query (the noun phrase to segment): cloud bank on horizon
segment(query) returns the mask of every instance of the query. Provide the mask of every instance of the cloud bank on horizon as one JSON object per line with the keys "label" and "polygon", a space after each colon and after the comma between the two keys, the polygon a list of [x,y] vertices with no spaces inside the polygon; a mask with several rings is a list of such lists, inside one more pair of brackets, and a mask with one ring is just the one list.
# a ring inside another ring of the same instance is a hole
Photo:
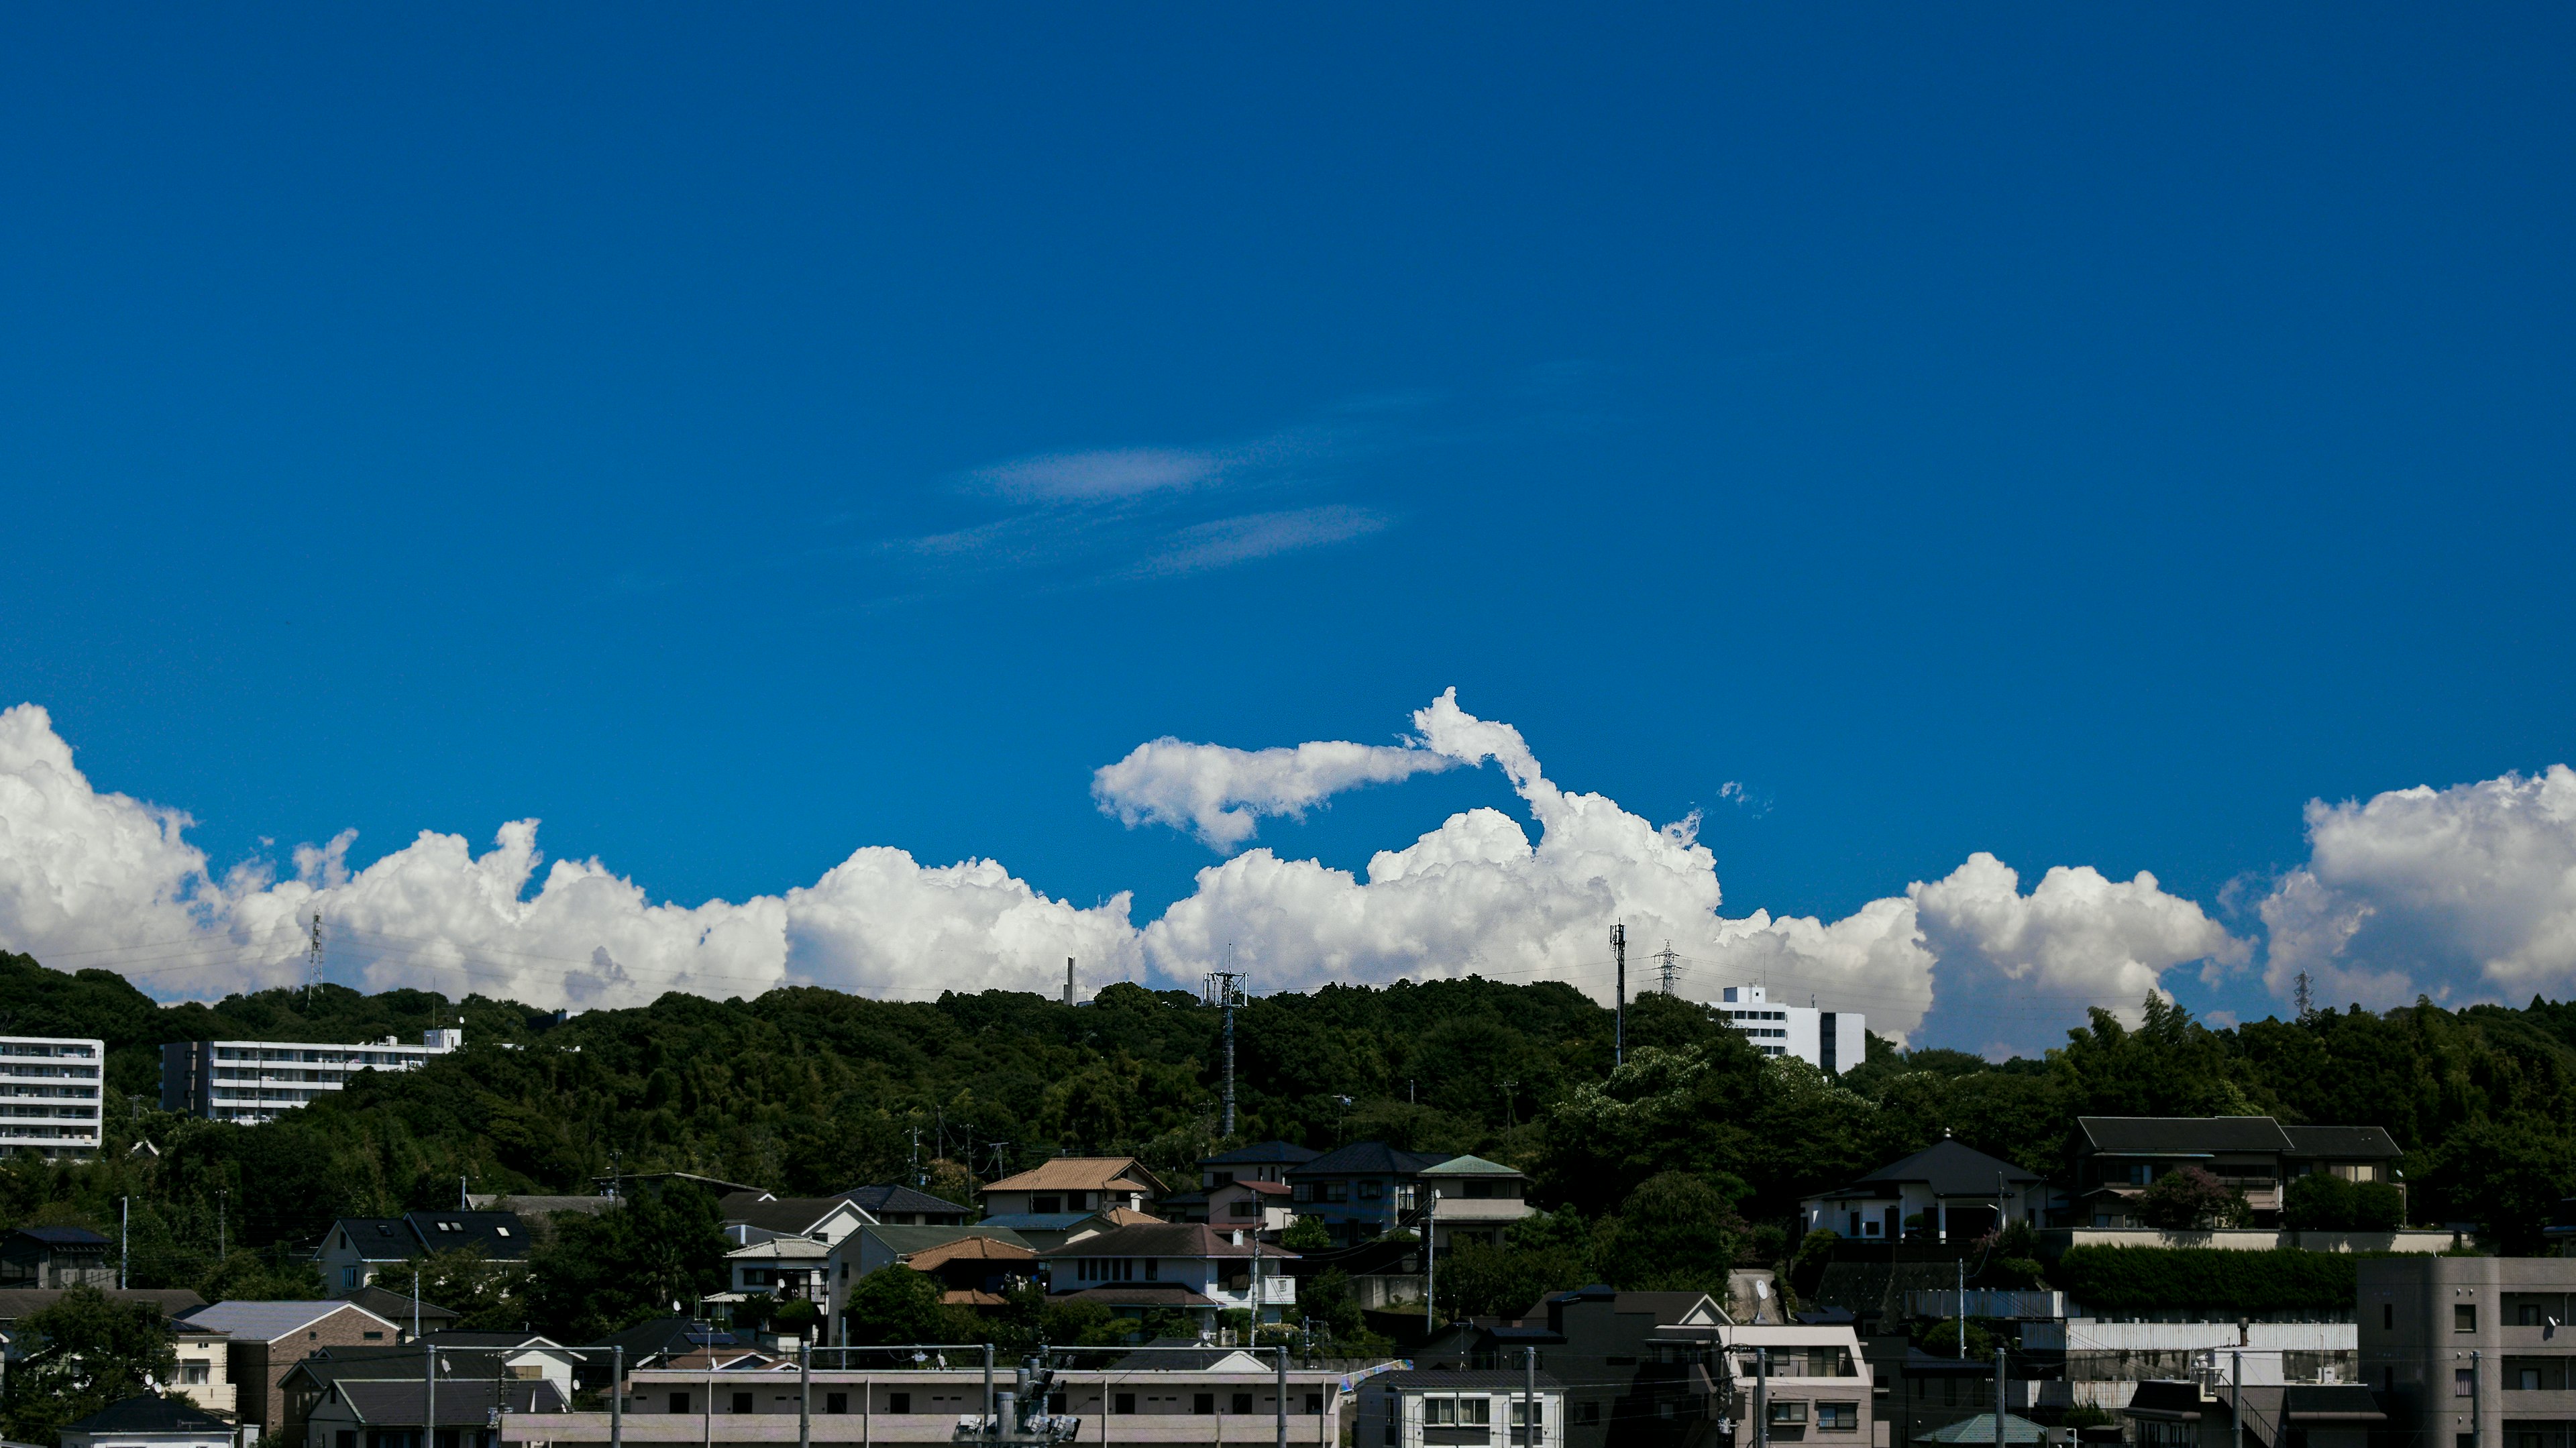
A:
{"label": "cloud bank on horizon", "polygon": [[[2269,940],[2243,940],[2146,873],[2118,882],[2087,866],[2048,868],[2026,894],[2016,870],[1987,852],[1839,919],[1724,914],[1715,862],[1692,817],[1658,826],[1608,798],[1557,786],[1516,728],[1466,713],[1451,689],[1412,716],[1413,734],[1395,746],[1323,741],[1256,751],[1158,738],[1094,774],[1094,800],[1128,826],[1184,829],[1228,857],[1199,871],[1192,893],[1140,927],[1126,892],[1088,909],[1044,895],[991,859],[925,866],[900,849],[864,846],[813,883],[739,902],[661,903],[598,860],[543,860],[534,819],[504,823],[481,855],[461,836],[429,832],[357,870],[347,864],[354,833],[294,850],[291,877],[255,861],[215,874],[181,811],[94,788],[39,705],[0,711],[0,944],[64,969],[106,964],[167,998],[204,998],[300,980],[307,921],[325,915],[337,978],[375,991],[404,985],[580,1008],[637,1004],[671,989],[722,997],[798,982],[898,998],[986,988],[1052,991],[1070,955],[1089,979],[1194,980],[1230,950],[1270,989],[1457,976],[1566,981],[1606,999],[1610,924],[1623,921],[1639,952],[1670,940],[1702,989],[1753,979],[1868,1013],[1873,1030],[2002,1050],[2044,1048],[2090,1004],[2129,1012],[2175,968],[2197,964],[2210,977],[2255,966],[2277,997],[2303,969],[2333,998],[2376,1005],[2530,992],[2576,981],[2576,773],[2564,767],[2437,791],[2423,787],[2306,811],[2312,858],[2276,881],[2258,909]],[[1249,845],[1263,816],[1296,817],[1342,791],[1491,762],[1501,770],[1538,830],[1492,807],[1464,810],[1356,874]]]}

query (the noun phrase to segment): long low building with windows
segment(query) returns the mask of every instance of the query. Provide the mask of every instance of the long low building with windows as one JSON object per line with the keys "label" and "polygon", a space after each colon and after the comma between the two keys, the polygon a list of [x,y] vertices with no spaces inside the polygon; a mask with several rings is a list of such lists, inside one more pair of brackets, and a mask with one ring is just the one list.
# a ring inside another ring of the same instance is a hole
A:
{"label": "long low building with windows", "polygon": [[49,1157],[95,1155],[100,1143],[104,1058],[103,1041],[97,1039],[0,1036],[0,1153],[33,1152]]}
{"label": "long low building with windows", "polygon": [[[608,1445],[615,1435],[628,1445],[792,1445],[800,1438],[817,1445],[956,1442],[962,1420],[974,1422],[985,1415],[987,1380],[978,1348],[816,1349],[808,1383],[790,1357],[721,1348],[691,1352],[626,1375],[620,1422],[607,1411],[501,1414],[501,1444]],[[1342,1419],[1359,1383],[1398,1365],[1385,1359],[1308,1365],[1292,1358],[1283,1376],[1271,1349],[1157,1347],[1140,1350],[1074,1350],[1086,1362],[1054,1373],[1044,1411],[1080,1420],[1080,1445],[1276,1443],[1284,1415],[1287,1443],[1327,1448],[1342,1442]],[[1018,1369],[1004,1354],[989,1379],[997,1412],[1019,1387]]]}
{"label": "long low building with windows", "polygon": [[170,1042],[162,1047],[161,1109],[242,1124],[258,1124],[342,1089],[362,1071],[408,1071],[463,1048],[462,1029],[437,1028],[425,1031],[421,1045],[406,1045],[391,1037],[365,1044],[235,1041]]}

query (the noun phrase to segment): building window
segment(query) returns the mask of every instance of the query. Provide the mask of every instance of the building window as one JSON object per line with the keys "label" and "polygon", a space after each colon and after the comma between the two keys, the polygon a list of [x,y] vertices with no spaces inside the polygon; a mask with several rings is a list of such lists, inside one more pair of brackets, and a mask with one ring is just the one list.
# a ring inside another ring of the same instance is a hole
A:
{"label": "building window", "polygon": [[1856,1430],[1858,1426],[1858,1406],[1856,1402],[1819,1402],[1816,1406],[1816,1425],[1819,1430],[1834,1431],[1847,1431]]}
{"label": "building window", "polygon": [[1253,1410],[1253,1394],[1249,1392],[1236,1392],[1231,1395],[1230,1412],[1239,1416],[1252,1414]]}
{"label": "building window", "polygon": [[2454,1371],[2454,1396],[2465,1398],[2474,1396],[2474,1370],[2469,1368],[2459,1368]]}
{"label": "building window", "polygon": [[357,1448],[357,1430],[343,1429],[336,1432],[335,1440],[336,1448]]}
{"label": "building window", "polygon": [[848,1411],[848,1394],[844,1392],[832,1392],[825,1395],[825,1413],[831,1415],[846,1415]]}
{"label": "building window", "polygon": [[1489,1427],[1491,1422],[1491,1399],[1482,1395],[1463,1396],[1425,1396],[1423,1422],[1428,1426]]}
{"label": "building window", "polygon": [[1349,1182],[1337,1180],[1329,1180],[1321,1183],[1323,1193],[1322,1200],[1328,1203],[1341,1203],[1349,1200]]}
{"label": "building window", "polygon": [[689,1410],[689,1394],[684,1391],[668,1393],[667,1411],[674,1414],[686,1414]]}
{"label": "building window", "polygon": [[896,1391],[889,1394],[888,1411],[895,1414],[907,1414],[911,1412],[911,1394],[906,1391]]}
{"label": "building window", "polygon": [[1231,1204],[1231,1215],[1236,1218],[1252,1219],[1259,1214],[1260,1204],[1255,1200],[1248,1199],[1237,1201]]}
{"label": "building window", "polygon": [[210,1383],[210,1363],[200,1361],[188,1361],[181,1364],[181,1383],[185,1385],[201,1385]]}
{"label": "building window", "polygon": [[1543,1401],[1534,1403],[1516,1396],[1510,1401],[1509,1426],[1514,1429],[1525,1429],[1529,1426],[1527,1410],[1536,1407],[1539,1426],[1544,1429],[1546,1417]]}
{"label": "building window", "polygon": [[1030,1198],[1030,1211],[1035,1214],[1055,1214],[1063,1211],[1063,1202],[1061,1196],[1049,1195],[1038,1195]]}
{"label": "building window", "polygon": [[748,1414],[754,1411],[754,1395],[749,1392],[735,1392],[731,1396],[730,1412],[737,1414]]}
{"label": "building window", "polygon": [[1769,1404],[1769,1421],[1773,1426],[1792,1425],[1804,1425],[1807,1405],[1804,1401],[1774,1401]]}
{"label": "building window", "polygon": [[1324,1395],[1320,1392],[1310,1392],[1305,1395],[1305,1413],[1312,1415],[1320,1415],[1323,1411]]}
{"label": "building window", "polygon": [[1215,1394],[1211,1392],[1193,1394],[1193,1413],[1201,1415],[1214,1415],[1216,1411],[1215,1402]]}
{"label": "building window", "polygon": [[1123,1415],[1133,1414],[1136,1410],[1136,1395],[1131,1392],[1122,1392],[1114,1395],[1112,1402],[1112,1412]]}
{"label": "building window", "polygon": [[2393,1330],[2394,1322],[2393,1323],[2394,1313],[2393,1304],[2383,1304],[2383,1330]]}
{"label": "building window", "polygon": [[1577,1421],[1586,1425],[1598,1424],[1600,1420],[1600,1404],[1596,1401],[1588,1401],[1577,1405]]}
{"label": "building window", "polygon": [[2477,1330],[2476,1317],[2476,1308],[2474,1304],[2461,1304],[2454,1307],[2454,1331],[2460,1333],[2473,1333]]}
{"label": "building window", "polygon": [[1365,1180],[1358,1183],[1358,1199],[1373,1201],[1382,1199],[1384,1194],[1384,1183],[1373,1180]]}

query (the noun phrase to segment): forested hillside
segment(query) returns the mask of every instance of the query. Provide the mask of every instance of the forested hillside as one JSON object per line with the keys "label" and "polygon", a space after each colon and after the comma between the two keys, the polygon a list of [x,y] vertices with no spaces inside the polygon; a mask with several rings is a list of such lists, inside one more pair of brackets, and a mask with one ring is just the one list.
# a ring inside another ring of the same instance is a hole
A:
{"label": "forested hillside", "polygon": [[[164,1008],[109,972],[56,973],[23,956],[0,956],[0,1031],[105,1037],[111,1049],[106,1151],[93,1166],[14,1161],[0,1175],[0,1218],[114,1224],[118,1196],[134,1198],[136,1279],[194,1285],[216,1269],[216,1243],[279,1254],[309,1243],[332,1215],[449,1203],[471,1190],[581,1191],[608,1169],[679,1168],[800,1193],[904,1177],[915,1157],[949,1193],[1059,1150],[1135,1152],[1177,1179],[1217,1141],[1221,1014],[1187,995],[1115,985],[1081,1006],[1001,992],[905,1004],[795,988],[743,1002],[670,995],[646,1008],[553,1018],[506,1002],[323,988]],[[2097,1012],[2045,1059],[1994,1064],[1947,1050],[1901,1052],[1874,1040],[1868,1061],[1836,1082],[1793,1060],[1764,1060],[1698,1006],[1653,994],[1631,1003],[1628,1065],[1612,1070],[1610,1013],[1563,984],[1505,985],[1475,979],[1262,997],[1238,1013],[1240,1140],[1282,1137],[1318,1146],[1372,1137],[1505,1159],[1530,1171],[1560,1224],[1599,1219],[1665,1173],[1709,1188],[1753,1229],[1785,1222],[1798,1197],[1951,1133],[1972,1144],[2053,1171],[2075,1114],[2273,1113],[2289,1121],[2384,1124],[2404,1147],[2417,1220],[2478,1220],[2508,1249],[2528,1246],[2551,1205],[2576,1184],[2576,1007],[2346,1010],[2212,1031],[2159,1004],[2132,1030]],[[416,1074],[372,1077],[266,1127],[244,1129],[154,1111],[160,1042],[209,1036],[352,1041],[463,1020],[467,1049]]]}

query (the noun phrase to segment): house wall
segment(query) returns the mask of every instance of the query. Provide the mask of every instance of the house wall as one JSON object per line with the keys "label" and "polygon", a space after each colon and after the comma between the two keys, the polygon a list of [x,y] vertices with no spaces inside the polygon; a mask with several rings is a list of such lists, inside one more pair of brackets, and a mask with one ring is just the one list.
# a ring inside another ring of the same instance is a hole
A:
{"label": "house wall", "polygon": [[[206,1411],[228,1415],[236,1411],[238,1392],[231,1378],[229,1338],[218,1335],[194,1335],[182,1330],[175,1335],[174,1344],[179,1370],[178,1392]],[[204,1382],[188,1382],[192,1370],[203,1369]]]}
{"label": "house wall", "polygon": [[[1561,1448],[1566,1442],[1564,1395],[1557,1387],[1540,1388],[1535,1395],[1539,1411],[1538,1433],[1534,1438],[1515,1424],[1513,1415],[1520,1411],[1525,1394],[1477,1389],[1453,1390],[1422,1387],[1391,1388],[1378,1384],[1362,1384],[1354,1440],[1358,1448],[1430,1448],[1436,1445],[1528,1445],[1532,1448]],[[1487,1421],[1483,1427],[1429,1424],[1425,1401],[1434,1397],[1446,1399],[1483,1399]]]}
{"label": "house wall", "polygon": [[[243,1421],[258,1424],[269,1432],[300,1432],[301,1424],[288,1422],[288,1404],[282,1381],[295,1364],[317,1347],[388,1345],[396,1336],[382,1320],[352,1305],[334,1310],[292,1335],[269,1341],[232,1341],[228,1367],[231,1380],[236,1387]],[[381,1335],[370,1340],[365,1334],[372,1332]]]}

